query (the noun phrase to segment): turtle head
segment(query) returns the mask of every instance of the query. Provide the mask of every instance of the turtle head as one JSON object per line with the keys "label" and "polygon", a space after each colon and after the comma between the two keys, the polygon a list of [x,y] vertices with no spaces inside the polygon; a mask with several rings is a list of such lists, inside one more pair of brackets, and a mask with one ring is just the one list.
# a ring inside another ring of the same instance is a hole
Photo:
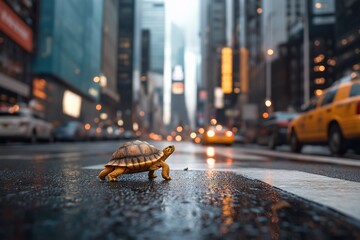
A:
{"label": "turtle head", "polygon": [[174,145],[170,145],[172,146],[168,146],[163,149],[164,154],[166,157],[166,158],[170,156],[175,150],[175,149]]}

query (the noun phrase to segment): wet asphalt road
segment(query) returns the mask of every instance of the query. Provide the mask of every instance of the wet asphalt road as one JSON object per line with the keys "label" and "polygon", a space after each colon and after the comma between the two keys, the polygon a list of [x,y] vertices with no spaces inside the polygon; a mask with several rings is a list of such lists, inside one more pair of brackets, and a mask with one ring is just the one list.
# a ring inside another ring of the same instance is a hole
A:
{"label": "wet asphalt road", "polygon": [[189,171],[172,170],[170,174],[173,180],[165,182],[161,177],[161,173],[157,171],[158,178],[151,181],[147,179],[147,173],[141,173],[121,176],[120,181],[115,183],[101,182],[95,177],[100,171],[82,168],[85,166],[104,162],[99,160],[100,156],[87,156],[81,157],[63,157],[54,159],[42,157],[31,157],[26,160],[18,159],[0,160],[0,239],[360,239],[360,224],[358,220],[352,219],[325,207],[299,198],[261,182],[248,179],[230,172],[213,170],[203,171]]}

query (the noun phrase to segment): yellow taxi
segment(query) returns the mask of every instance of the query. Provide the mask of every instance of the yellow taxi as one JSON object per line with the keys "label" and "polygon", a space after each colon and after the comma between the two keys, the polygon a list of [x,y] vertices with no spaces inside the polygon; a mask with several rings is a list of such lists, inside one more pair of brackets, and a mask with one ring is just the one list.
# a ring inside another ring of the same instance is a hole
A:
{"label": "yellow taxi", "polygon": [[288,129],[288,137],[292,152],[300,152],[304,144],[328,144],[331,152],[334,154],[344,154],[351,146],[356,153],[360,153],[360,74],[353,73],[349,76],[343,78],[336,82],[330,87],[323,91],[321,95],[314,98],[307,104],[302,113],[291,122]]}
{"label": "yellow taxi", "polygon": [[202,143],[205,144],[219,144],[232,145],[234,142],[234,133],[230,130],[227,128],[219,124],[215,126],[211,126],[207,128],[203,136]]}

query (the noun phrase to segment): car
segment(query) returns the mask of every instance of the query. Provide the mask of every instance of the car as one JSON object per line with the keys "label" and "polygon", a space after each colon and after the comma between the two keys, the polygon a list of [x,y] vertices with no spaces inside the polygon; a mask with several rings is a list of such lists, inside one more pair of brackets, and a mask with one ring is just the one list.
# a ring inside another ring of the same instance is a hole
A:
{"label": "car", "polygon": [[246,143],[246,135],[245,131],[237,131],[234,135],[234,142],[236,143],[240,143],[242,144]]}
{"label": "car", "polygon": [[104,125],[102,129],[103,129],[103,139],[110,140],[116,140],[120,139],[120,132],[119,127],[114,124],[110,124],[108,125]]}
{"label": "car", "polygon": [[130,130],[125,130],[122,135],[122,138],[128,140],[134,139],[138,138],[138,137],[134,131]]}
{"label": "car", "polygon": [[217,125],[215,126],[211,126],[206,129],[204,134],[203,134],[201,143],[204,144],[219,144],[232,145],[234,142],[234,133],[226,127],[225,127],[221,125]]}
{"label": "car", "polygon": [[351,146],[356,153],[360,153],[360,74],[351,74],[351,76],[345,77],[336,82],[328,89],[324,90],[322,95],[314,97],[303,109],[303,112],[290,123],[288,130],[288,136],[292,152],[300,152],[304,144],[328,144],[332,154],[343,155]]}
{"label": "car", "polygon": [[271,149],[276,149],[277,146],[284,145],[288,144],[287,137],[287,132],[289,123],[298,115],[298,113],[290,112],[282,112],[278,111],[280,112],[275,112],[270,114],[268,118],[262,120],[259,126],[257,134],[257,144],[262,145],[267,145]]}
{"label": "car", "polygon": [[54,138],[53,126],[50,122],[46,121],[36,112],[29,108],[25,107],[20,107],[19,105],[15,105],[0,110],[0,138],[3,142],[9,140],[25,140],[30,142],[35,143],[40,140],[52,142]]}
{"label": "car", "polygon": [[55,130],[55,139],[58,141],[83,141],[87,139],[87,133],[85,129],[84,124],[78,121],[69,121],[65,123],[64,123],[57,128]]}

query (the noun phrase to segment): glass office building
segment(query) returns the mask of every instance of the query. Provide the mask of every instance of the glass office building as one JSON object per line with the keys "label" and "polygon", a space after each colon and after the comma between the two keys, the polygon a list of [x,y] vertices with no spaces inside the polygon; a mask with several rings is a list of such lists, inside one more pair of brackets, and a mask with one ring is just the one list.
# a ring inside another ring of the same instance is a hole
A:
{"label": "glass office building", "polygon": [[33,80],[33,94],[39,103],[38,109],[43,111],[50,120],[71,120],[75,119],[85,122],[92,122],[96,116],[95,105],[99,98],[100,92],[100,81],[94,81],[101,73],[102,30],[103,10],[103,2],[95,0],[70,0],[64,1],[49,0],[41,2],[39,9],[39,17],[38,46],[33,66],[33,71],[35,76]]}

